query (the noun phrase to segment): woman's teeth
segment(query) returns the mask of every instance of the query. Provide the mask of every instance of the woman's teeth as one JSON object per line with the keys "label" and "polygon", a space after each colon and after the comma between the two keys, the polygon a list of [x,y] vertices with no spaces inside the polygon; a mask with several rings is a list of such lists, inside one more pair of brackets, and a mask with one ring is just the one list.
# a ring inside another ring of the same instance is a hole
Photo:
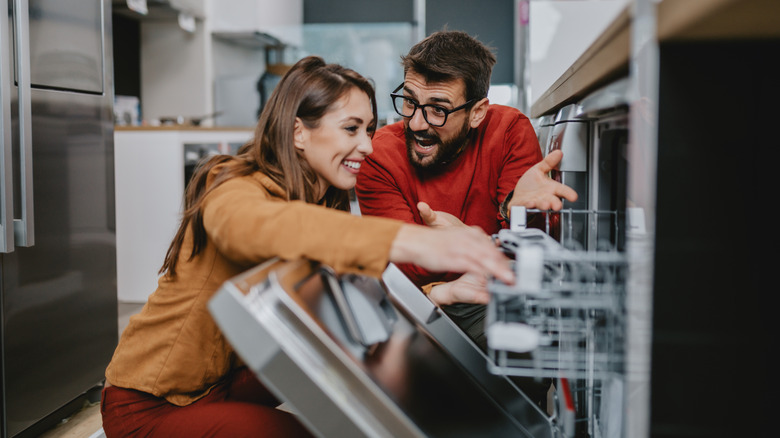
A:
{"label": "woman's teeth", "polygon": [[357,170],[361,167],[361,163],[356,161],[346,161],[346,160],[342,163],[344,163],[344,165],[350,168]]}

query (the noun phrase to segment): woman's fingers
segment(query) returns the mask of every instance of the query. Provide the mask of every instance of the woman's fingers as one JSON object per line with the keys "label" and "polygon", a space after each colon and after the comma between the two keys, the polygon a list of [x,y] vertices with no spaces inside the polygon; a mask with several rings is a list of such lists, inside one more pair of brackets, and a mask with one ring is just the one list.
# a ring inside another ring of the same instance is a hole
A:
{"label": "woman's fingers", "polygon": [[417,225],[406,224],[402,226],[392,245],[390,255],[390,261],[397,263],[412,263],[432,271],[470,273],[494,276],[505,283],[512,283],[514,279],[514,274],[511,269],[509,260],[481,230],[469,227],[428,228]]}

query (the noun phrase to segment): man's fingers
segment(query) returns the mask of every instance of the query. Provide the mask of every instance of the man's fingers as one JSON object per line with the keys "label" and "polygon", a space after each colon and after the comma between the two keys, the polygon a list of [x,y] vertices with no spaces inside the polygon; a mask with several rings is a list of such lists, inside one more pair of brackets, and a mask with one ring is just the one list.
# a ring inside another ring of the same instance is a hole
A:
{"label": "man's fingers", "polygon": [[544,159],[537,164],[539,170],[543,173],[547,173],[554,169],[559,165],[562,160],[563,156],[563,152],[559,150],[554,150],[547,155]]}
{"label": "man's fingers", "polygon": [[575,202],[578,198],[578,195],[576,191],[570,187],[561,183],[556,191],[556,195],[565,199],[571,202]]}
{"label": "man's fingers", "polygon": [[423,202],[418,202],[417,207],[419,212],[422,219],[426,224],[430,225],[434,222],[436,218],[436,214],[427,203]]}

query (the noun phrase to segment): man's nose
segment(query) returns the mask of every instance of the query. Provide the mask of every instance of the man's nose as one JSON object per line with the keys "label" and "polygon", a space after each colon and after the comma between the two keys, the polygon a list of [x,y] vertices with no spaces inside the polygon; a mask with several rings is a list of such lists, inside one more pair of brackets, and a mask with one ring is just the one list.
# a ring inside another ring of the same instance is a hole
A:
{"label": "man's nose", "polygon": [[423,131],[428,129],[429,125],[425,119],[423,114],[424,110],[421,108],[417,108],[409,122],[409,128],[413,131]]}

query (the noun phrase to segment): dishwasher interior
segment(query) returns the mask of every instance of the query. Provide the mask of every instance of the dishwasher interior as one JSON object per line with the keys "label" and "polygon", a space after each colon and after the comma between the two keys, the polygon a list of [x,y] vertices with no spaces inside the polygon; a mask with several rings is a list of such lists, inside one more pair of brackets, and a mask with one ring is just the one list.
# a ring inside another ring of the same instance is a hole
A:
{"label": "dishwasher interior", "polygon": [[[558,149],[564,152],[563,162],[551,177],[577,190],[579,196],[576,202],[565,201],[562,210],[555,212],[513,208],[513,224],[494,236],[513,261],[517,282],[511,286],[495,281],[490,284],[491,300],[489,304],[486,326],[490,371],[496,374],[552,379],[553,387],[548,412],[559,434],[566,437],[624,437],[624,406],[627,318],[626,299],[629,268],[625,239],[633,233],[642,233],[642,211],[626,205],[628,123],[625,82],[616,82],[581,101],[564,107],[553,117],[538,119],[537,133],[544,155]],[[536,222],[536,228],[525,228],[531,222]],[[533,221],[530,215],[541,217]]]}

